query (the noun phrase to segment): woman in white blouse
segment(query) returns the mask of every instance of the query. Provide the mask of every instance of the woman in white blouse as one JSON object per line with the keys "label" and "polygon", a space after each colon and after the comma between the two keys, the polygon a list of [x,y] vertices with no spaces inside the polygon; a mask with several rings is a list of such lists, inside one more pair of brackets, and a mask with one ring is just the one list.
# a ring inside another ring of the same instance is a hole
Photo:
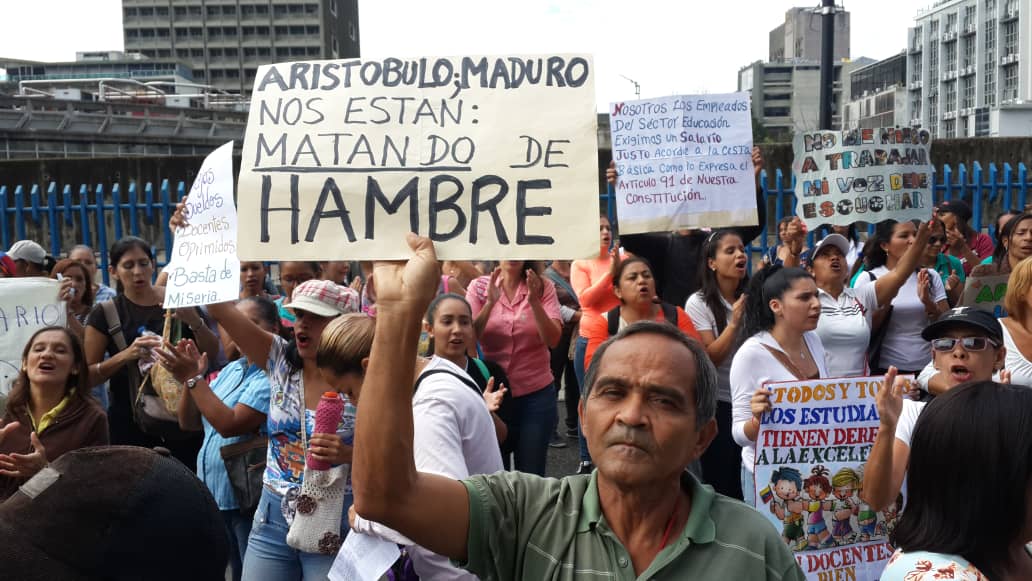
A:
{"label": "woman in white blouse", "polygon": [[912,244],[890,270],[875,280],[873,285],[865,285],[849,289],[845,284],[848,269],[849,240],[837,233],[829,234],[814,247],[808,267],[816,280],[821,308],[821,317],[816,330],[826,351],[829,377],[859,376],[868,373],[867,348],[872,332],[872,317],[880,305],[887,305],[892,301],[918,265],[928,240],[930,224],[925,223],[920,226]]}
{"label": "woman in white blouse", "polygon": [[752,277],[749,285],[743,323],[740,332],[744,342],[735,355],[730,368],[730,381],[732,400],[732,433],[735,440],[742,448],[742,488],[745,501],[755,506],[754,481],[753,472],[756,442],[762,416],[773,407],[766,383],[828,377],[824,349],[816,332],[821,310],[817,287],[812,276],[801,268],[769,267]]}

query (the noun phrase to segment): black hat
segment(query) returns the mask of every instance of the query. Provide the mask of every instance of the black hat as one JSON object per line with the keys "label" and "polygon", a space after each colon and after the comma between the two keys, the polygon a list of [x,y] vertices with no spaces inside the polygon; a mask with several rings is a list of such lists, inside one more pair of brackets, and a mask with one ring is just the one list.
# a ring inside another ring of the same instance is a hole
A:
{"label": "black hat", "polygon": [[224,580],[228,554],[228,544],[222,518],[208,488],[179,461],[144,447],[114,446],[79,449],[64,454],[21,486],[17,492],[0,505],[0,559],[2,575],[6,579],[62,581],[84,579],[170,579]]}
{"label": "black hat", "polygon": [[938,210],[941,213],[951,213],[956,215],[962,222],[966,222],[972,218],[972,210],[970,205],[965,201],[958,199],[953,200],[948,200],[939,205]]}
{"label": "black hat", "polygon": [[974,327],[985,332],[987,336],[993,339],[998,343],[1002,343],[1003,334],[1001,325],[991,312],[974,307],[957,307],[942,314],[939,319],[924,328],[921,335],[923,339],[930,341],[941,337],[949,329],[962,326]]}

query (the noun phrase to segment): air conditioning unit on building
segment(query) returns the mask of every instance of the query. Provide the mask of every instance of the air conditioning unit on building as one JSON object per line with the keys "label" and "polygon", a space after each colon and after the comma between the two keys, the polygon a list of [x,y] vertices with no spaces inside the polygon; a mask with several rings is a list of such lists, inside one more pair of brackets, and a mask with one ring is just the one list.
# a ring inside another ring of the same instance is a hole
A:
{"label": "air conditioning unit on building", "polygon": [[957,76],[957,71],[955,70],[948,70],[943,73],[943,79],[946,80],[951,80],[956,78]]}
{"label": "air conditioning unit on building", "polygon": [[942,42],[951,42],[957,38],[956,32],[949,31],[942,34]]}

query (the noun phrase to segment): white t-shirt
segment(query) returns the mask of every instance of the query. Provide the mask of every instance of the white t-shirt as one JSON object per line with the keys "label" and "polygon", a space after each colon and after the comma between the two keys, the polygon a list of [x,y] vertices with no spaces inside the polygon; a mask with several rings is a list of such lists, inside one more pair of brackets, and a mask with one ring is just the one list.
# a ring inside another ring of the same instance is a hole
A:
{"label": "white t-shirt", "polygon": [[1032,386],[1032,363],[1022,355],[1015,342],[1006,325],[1001,322],[1003,333],[1004,345],[1006,349],[1004,368],[1010,372],[1011,376],[1011,383],[1017,385]]}
{"label": "white t-shirt", "polygon": [[[414,450],[415,466],[420,472],[433,473],[457,480],[478,474],[491,474],[503,470],[502,459],[492,417],[481,395],[459,379],[447,373],[436,373],[426,377],[420,384],[413,398]],[[451,565],[449,559],[412,544],[411,540],[380,524],[356,516],[354,530],[364,534],[372,534],[399,544],[412,545],[409,550],[415,571],[422,579],[475,580],[475,575]],[[465,370],[442,358],[434,356],[424,369],[421,376],[434,369],[443,369],[467,379],[471,385],[476,385]]]}
{"label": "white t-shirt", "polygon": [[872,313],[877,309],[877,300],[874,285],[866,285],[855,289],[845,288],[837,299],[822,290],[818,289],[818,295],[821,305],[821,314],[816,331],[820,338],[826,352],[829,377],[840,377],[859,376],[867,373],[867,347],[870,341]]}
{"label": "white t-shirt", "polygon": [[917,420],[926,404],[925,402],[920,402],[908,399],[904,399],[901,413],[896,428],[895,437],[910,447],[914,429],[916,425]]}
{"label": "white t-shirt", "polygon": [[[692,321],[697,331],[711,331],[715,336],[719,335],[714,315],[704,299],[700,291],[691,295],[687,301],[684,309]],[[736,344],[717,368],[718,384],[718,400],[729,403],[731,402],[730,378],[730,369],[733,358],[738,348]],[[721,302],[726,312],[726,322],[731,322],[733,306],[721,296]]]}
{"label": "white t-shirt", "polygon": [[[929,322],[925,309],[917,294],[917,272],[911,274],[892,302],[893,309],[888,322],[888,326],[882,345],[881,357],[877,365],[882,368],[894,366],[903,371],[917,371],[924,367],[931,359],[930,350],[926,341],[921,338],[921,332]],[[926,269],[929,273],[931,299],[936,302],[946,299],[945,287],[938,273],[931,269]],[[870,285],[873,281],[868,273],[863,273],[856,279],[856,288]],[[890,271],[884,266],[871,270],[875,277],[882,277]]]}
{"label": "white t-shirt", "polygon": [[[764,331],[756,334],[745,341],[734,356],[730,372],[730,383],[732,395],[732,436],[742,448],[742,462],[749,472],[754,471],[756,443],[745,435],[745,426],[753,417],[750,405],[751,399],[755,391],[766,383],[797,380],[794,374],[787,369],[768,350],[765,345],[784,353],[784,351],[769,332]],[[817,366],[820,378],[829,377],[825,359],[825,352],[818,335],[812,331],[804,333],[804,339]]]}

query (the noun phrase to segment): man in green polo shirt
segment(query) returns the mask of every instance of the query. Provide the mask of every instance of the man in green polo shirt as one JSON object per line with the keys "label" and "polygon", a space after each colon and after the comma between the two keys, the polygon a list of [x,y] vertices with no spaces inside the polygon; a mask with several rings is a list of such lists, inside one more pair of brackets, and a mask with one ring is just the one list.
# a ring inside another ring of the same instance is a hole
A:
{"label": "man in green polo shirt", "polygon": [[748,579],[793,580],[805,578],[776,530],[761,515],[742,503],[718,495],[684,470],[703,453],[716,434],[716,373],[703,348],[667,324],[648,322],[633,324],[599,347],[587,376],[579,411],[586,440],[597,467],[593,474],[555,480],[509,471],[460,481],[416,471],[413,458],[411,389],[420,321],[437,288],[439,270],[431,240],[410,234],[409,243],[415,253],[407,263],[377,263],[375,271],[378,311],[375,336],[364,380],[358,414],[353,465],[354,506],[358,514],[392,528],[423,547],[454,560],[483,579]]}

